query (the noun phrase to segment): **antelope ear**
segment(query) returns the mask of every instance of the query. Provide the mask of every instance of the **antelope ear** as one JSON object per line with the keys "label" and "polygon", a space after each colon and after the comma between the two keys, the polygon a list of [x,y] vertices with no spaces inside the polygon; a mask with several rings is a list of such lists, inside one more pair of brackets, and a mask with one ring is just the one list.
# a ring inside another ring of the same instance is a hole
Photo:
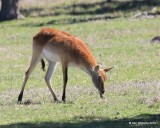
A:
{"label": "antelope ear", "polygon": [[95,65],[94,72],[98,72],[99,70],[99,65],[97,65],[96,67]]}
{"label": "antelope ear", "polygon": [[114,66],[109,68],[105,68],[104,71],[107,72],[111,70],[113,68],[114,68]]}

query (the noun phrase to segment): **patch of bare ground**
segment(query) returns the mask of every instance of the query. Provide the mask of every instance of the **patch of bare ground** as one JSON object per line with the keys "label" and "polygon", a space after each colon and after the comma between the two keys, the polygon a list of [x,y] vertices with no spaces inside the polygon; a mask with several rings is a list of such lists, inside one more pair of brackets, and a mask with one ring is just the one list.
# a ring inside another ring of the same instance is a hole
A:
{"label": "patch of bare ground", "polygon": [[116,85],[112,85],[108,87],[108,91],[115,94],[115,95],[120,96],[129,96],[133,97],[132,96],[136,98],[136,99],[140,104],[144,104],[148,106],[148,107],[152,107],[157,104],[156,103],[160,102],[160,81],[136,81],[132,82],[129,82],[125,84]]}
{"label": "patch of bare ground", "polygon": [[1,57],[1,61],[11,60],[15,60],[19,58],[19,56],[20,56],[22,55],[18,53],[14,50],[12,49],[11,51],[11,47],[5,46],[0,46]]}
{"label": "patch of bare ground", "polygon": [[[142,81],[133,81],[135,82],[131,82],[120,84],[108,85],[106,89],[106,91],[107,91],[105,95],[106,99],[113,99],[116,97],[121,97],[119,96],[126,97],[130,97],[135,96],[138,103],[148,105],[148,107],[153,107],[156,103],[160,102],[160,93],[159,95],[160,89],[160,81],[146,81],[148,82]],[[65,103],[69,103],[80,102],[84,100],[82,99],[87,99],[87,101],[91,103],[93,102],[97,102],[97,103],[101,102],[100,99],[99,95],[96,90],[94,86],[89,86],[87,87],[75,85],[75,86],[68,85],[67,88],[67,92],[66,97],[67,95],[67,102]],[[27,89],[25,90],[22,104],[26,105],[30,105],[50,103],[55,103],[47,87],[45,88],[46,87],[42,88],[37,88]],[[14,89],[10,89],[0,93],[0,105],[13,105],[17,103],[17,99],[20,90]],[[57,88],[55,89],[56,91],[55,92],[59,100],[61,100],[62,92],[62,88]],[[127,100],[131,100],[133,99],[129,99]]]}
{"label": "patch of bare ground", "polygon": [[[51,94],[48,88],[46,87],[47,88],[43,87],[45,88],[37,88],[27,89],[24,91],[23,100],[22,104],[27,105],[34,104],[32,105],[37,104],[53,103],[57,103],[55,102],[54,102]],[[82,95],[84,95],[89,94],[87,95],[97,94],[94,88],[88,87],[84,88],[79,86],[70,86],[70,84],[67,88],[67,92],[66,97],[67,95],[67,101],[68,103],[72,103],[77,100],[81,100],[82,99],[86,97]],[[14,89],[9,89],[11,90],[6,90],[0,94],[0,105],[12,105],[17,103],[17,98],[19,94],[20,90]],[[55,91],[56,90],[55,92],[59,100],[61,101],[62,92],[62,88],[55,89],[54,87]]]}
{"label": "patch of bare ground", "polygon": [[0,52],[6,52],[10,49],[8,47],[4,47],[0,46]]}

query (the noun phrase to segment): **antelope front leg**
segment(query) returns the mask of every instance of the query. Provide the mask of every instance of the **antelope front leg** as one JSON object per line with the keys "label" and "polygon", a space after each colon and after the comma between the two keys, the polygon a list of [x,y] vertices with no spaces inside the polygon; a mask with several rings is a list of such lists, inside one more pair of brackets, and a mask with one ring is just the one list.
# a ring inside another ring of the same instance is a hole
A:
{"label": "antelope front leg", "polygon": [[65,102],[65,101],[66,87],[68,79],[68,70],[67,63],[62,63],[63,79],[63,90],[62,101]]}

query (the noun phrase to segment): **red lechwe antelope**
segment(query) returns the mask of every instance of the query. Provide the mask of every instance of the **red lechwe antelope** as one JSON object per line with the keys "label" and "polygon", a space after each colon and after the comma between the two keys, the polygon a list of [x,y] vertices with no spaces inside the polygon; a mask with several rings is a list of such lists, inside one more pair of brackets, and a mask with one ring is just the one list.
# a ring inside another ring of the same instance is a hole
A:
{"label": "red lechwe antelope", "polygon": [[29,76],[40,60],[42,63],[42,67],[44,70],[45,64],[42,58],[44,58],[48,59],[49,65],[47,72],[45,76],[45,80],[50,91],[55,101],[57,101],[57,98],[50,84],[50,80],[53,73],[55,69],[57,62],[60,61],[62,65],[63,77],[63,91],[62,100],[65,101],[65,94],[66,86],[68,79],[67,70],[68,72],[68,66],[74,66],[79,67],[91,77],[93,82],[95,86],[98,90],[100,94],[101,98],[102,98],[105,91],[105,88],[104,83],[106,79],[106,74],[104,74],[113,68],[110,68],[100,69],[98,64],[97,64],[95,59],[90,50],[85,44],[85,43],[78,38],[67,33],[59,30],[48,28],[43,28],[40,32],[33,37],[33,49],[32,58],[30,64],[30,66],[25,75],[25,76],[22,88],[17,101],[21,103],[25,86]]}

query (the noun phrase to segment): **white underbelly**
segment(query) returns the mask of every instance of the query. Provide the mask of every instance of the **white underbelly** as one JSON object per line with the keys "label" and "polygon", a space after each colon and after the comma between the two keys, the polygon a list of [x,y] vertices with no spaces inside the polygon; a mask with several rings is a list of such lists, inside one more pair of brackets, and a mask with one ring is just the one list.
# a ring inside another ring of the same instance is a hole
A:
{"label": "white underbelly", "polygon": [[[55,53],[50,51],[51,50],[43,49],[43,55],[48,61],[55,62],[59,62],[60,60],[60,59],[59,55]],[[90,75],[89,71],[84,67],[81,65],[77,64],[74,62],[70,62],[69,61],[68,66],[74,67],[78,67],[88,74]]]}
{"label": "white underbelly", "polygon": [[48,60],[53,62],[57,62],[61,60],[60,59],[59,55],[46,49],[44,49],[43,52],[43,56]]}
{"label": "white underbelly", "polygon": [[77,64],[73,62],[69,62],[68,65],[69,66],[74,67],[78,67],[80,65],[77,65]]}

